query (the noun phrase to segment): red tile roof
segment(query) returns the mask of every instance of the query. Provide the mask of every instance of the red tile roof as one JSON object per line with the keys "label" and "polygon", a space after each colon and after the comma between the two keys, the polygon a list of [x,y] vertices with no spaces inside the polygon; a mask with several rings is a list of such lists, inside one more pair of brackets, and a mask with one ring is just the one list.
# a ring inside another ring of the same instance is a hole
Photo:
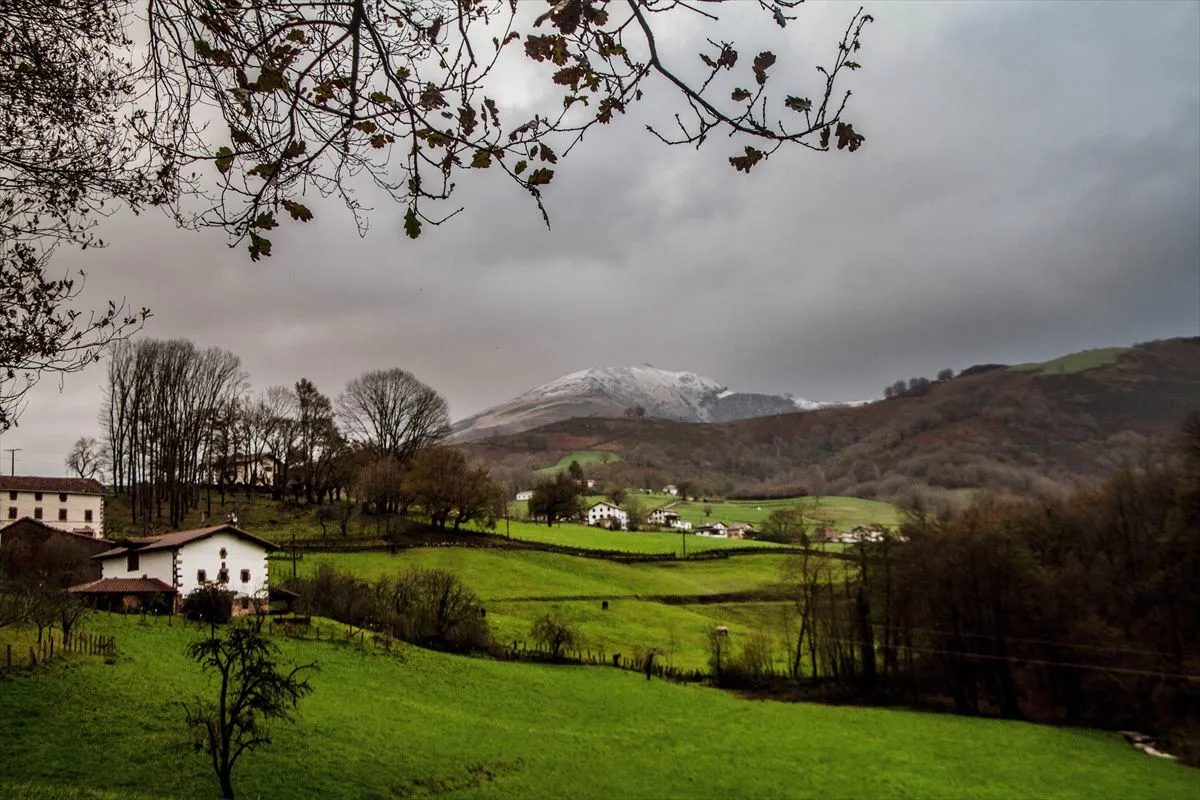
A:
{"label": "red tile roof", "polygon": [[67,591],[73,593],[117,593],[132,594],[155,593],[174,593],[175,589],[170,585],[156,578],[141,577],[143,578],[104,578],[91,582],[70,587]]}
{"label": "red tile roof", "polygon": [[55,493],[96,494],[105,494],[105,487],[95,479],[42,477],[32,476],[2,476],[0,480],[0,491],[30,491]]}
{"label": "red tile roof", "polygon": [[92,557],[99,559],[122,557],[131,552],[150,552],[175,549],[190,542],[200,540],[219,533],[225,533],[257,543],[268,550],[278,550],[278,545],[256,536],[229,524],[206,528],[182,531],[151,537],[128,539],[116,548]]}

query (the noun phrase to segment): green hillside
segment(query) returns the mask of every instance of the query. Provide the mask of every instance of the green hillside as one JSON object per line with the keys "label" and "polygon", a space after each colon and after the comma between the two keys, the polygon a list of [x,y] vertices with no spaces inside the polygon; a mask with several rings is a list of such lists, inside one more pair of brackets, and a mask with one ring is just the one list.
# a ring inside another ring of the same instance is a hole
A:
{"label": "green hillside", "polygon": [[[460,798],[709,798],[1059,798],[1194,798],[1196,772],[1145,756],[1129,747],[1115,734],[903,711],[748,701],[718,690],[645,680],[638,674],[600,667],[542,666],[444,655],[407,647],[390,655],[326,642],[282,641],[285,659],[321,665],[311,679],[315,692],[300,705],[295,724],[276,727],[273,745],[244,759],[234,776],[239,798],[358,800],[450,794]],[[99,617],[91,628],[116,634],[121,654],[112,666],[87,656],[47,673],[14,676],[0,689],[0,796],[57,800],[95,798],[199,800],[217,796],[215,780],[204,760],[186,745],[178,703],[207,685],[181,651],[199,631],[131,618]]]}

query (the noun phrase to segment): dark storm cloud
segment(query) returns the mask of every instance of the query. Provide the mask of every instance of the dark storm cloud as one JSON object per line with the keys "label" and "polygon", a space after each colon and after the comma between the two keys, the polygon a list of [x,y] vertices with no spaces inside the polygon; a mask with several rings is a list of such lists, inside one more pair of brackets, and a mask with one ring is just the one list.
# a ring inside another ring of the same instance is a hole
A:
{"label": "dark storm cloud", "polygon": [[[725,161],[735,145],[716,139],[701,151],[663,148],[642,130],[646,120],[671,119],[662,94],[651,94],[638,113],[594,134],[563,162],[548,196],[553,227],[547,232],[531,202],[492,175],[474,175],[459,184],[464,213],[414,244],[403,238],[398,210],[376,199],[370,234],[360,241],[344,212],[327,203],[310,225],[282,229],[273,258],[255,265],[212,233],[181,233],[156,216],[112,221],[109,250],[61,259],[90,269],[89,298],[123,295],[156,311],[147,333],[227,347],[242,356],[255,388],[308,376],[330,395],[366,368],[402,365],[444,393],[459,418],[577,368],[645,363],[701,372],[742,390],[789,391],[812,399],[871,398],[893,380],[981,362],[1037,360],[1073,350],[1198,332],[1200,319],[1200,8],[1195,4],[915,4],[878,4],[861,53],[864,70],[851,76],[853,120],[869,141],[856,155],[782,151],[749,176],[733,172]],[[75,436],[94,431],[100,371],[38,391],[21,425],[0,447],[25,446],[30,463],[56,464]],[[782,54],[775,81],[803,86],[853,9],[831,3],[801,10],[798,45],[773,28],[743,46],[744,54],[770,47]],[[697,62],[681,45],[695,29],[674,32],[666,50],[681,64]],[[512,73],[515,87],[536,87],[524,65]]]}

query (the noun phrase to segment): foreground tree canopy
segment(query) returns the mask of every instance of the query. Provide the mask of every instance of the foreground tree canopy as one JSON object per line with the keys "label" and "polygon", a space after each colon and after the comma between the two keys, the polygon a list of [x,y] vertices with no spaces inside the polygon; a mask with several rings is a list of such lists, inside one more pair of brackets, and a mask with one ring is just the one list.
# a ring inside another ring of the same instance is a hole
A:
{"label": "foreground tree canopy", "polygon": [[[860,34],[871,16],[851,11],[810,86],[776,86],[776,53],[709,36],[729,31],[725,12],[757,17],[762,27],[790,27],[801,0],[530,0],[148,0],[144,3],[91,0],[0,0],[0,262],[6,311],[0,318],[0,382],[26,378],[17,388],[0,387],[0,430],[36,376],[91,363],[105,342],[130,334],[146,316],[116,303],[104,314],[81,318],[65,313],[78,285],[56,283],[44,270],[53,246],[65,241],[86,247],[101,243],[93,223],[114,208],[166,207],[184,227],[221,227],[256,260],[271,253],[270,231],[285,223],[313,218],[312,197],[337,197],[350,209],[363,232],[369,219],[356,191],[383,192],[403,209],[404,229],[411,238],[461,210],[447,205],[464,170],[498,172],[528,194],[549,223],[543,193],[555,176],[556,164],[593,126],[610,124],[657,86],[678,102],[668,127],[648,129],[662,143],[700,146],[718,133],[733,169],[748,173],[786,143],[814,150],[857,150],[865,139],[844,116],[849,96],[838,77],[859,67]],[[694,59],[676,59],[659,39],[687,19],[707,24]],[[509,101],[504,89],[529,82],[520,62],[531,63],[551,99],[535,111]],[[29,334],[38,319],[47,319],[48,340]]]}

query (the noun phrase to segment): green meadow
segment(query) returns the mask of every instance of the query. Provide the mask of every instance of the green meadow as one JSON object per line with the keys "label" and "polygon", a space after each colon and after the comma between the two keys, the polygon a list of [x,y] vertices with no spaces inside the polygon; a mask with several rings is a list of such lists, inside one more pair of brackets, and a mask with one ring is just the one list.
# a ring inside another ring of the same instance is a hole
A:
{"label": "green meadow", "polygon": [[[1199,784],[1196,771],[1136,752],[1115,734],[909,711],[752,701],[711,688],[677,685],[610,668],[539,665],[454,656],[406,647],[388,653],[341,643],[279,640],[286,662],[319,664],[311,679],[315,692],[301,703],[293,724],[275,726],[273,745],[244,757],[233,777],[239,798],[382,800],[448,794],[458,798],[687,798],[966,798],[1088,800],[1099,798],[1194,798]],[[185,644],[201,635],[197,629],[102,615],[89,622],[91,631],[116,634],[120,654],[111,665],[96,657],[78,656],[47,671],[14,673],[0,680],[0,796],[44,800],[199,800],[219,796],[207,762],[188,747],[178,703],[212,687],[183,654]]]}
{"label": "green meadow", "polygon": [[682,554],[684,547],[689,554],[706,550],[753,547],[777,547],[773,543],[751,540],[740,540],[698,536],[690,533],[659,531],[628,531],[612,530],[575,523],[557,523],[553,526],[518,520],[498,520],[494,533],[516,539],[584,549],[617,551],[631,553],[658,554]]}
{"label": "green meadow", "polygon": [[537,475],[553,475],[568,468],[573,460],[584,466],[619,461],[620,457],[615,453],[591,450],[579,450],[564,456],[556,463],[536,470]]}
{"label": "green meadow", "polygon": [[1060,357],[1046,362],[1017,364],[1009,368],[1014,371],[1022,371],[1035,372],[1041,374],[1072,374],[1107,365],[1116,363],[1122,353],[1126,352],[1131,348],[1114,347],[1087,350]]}

